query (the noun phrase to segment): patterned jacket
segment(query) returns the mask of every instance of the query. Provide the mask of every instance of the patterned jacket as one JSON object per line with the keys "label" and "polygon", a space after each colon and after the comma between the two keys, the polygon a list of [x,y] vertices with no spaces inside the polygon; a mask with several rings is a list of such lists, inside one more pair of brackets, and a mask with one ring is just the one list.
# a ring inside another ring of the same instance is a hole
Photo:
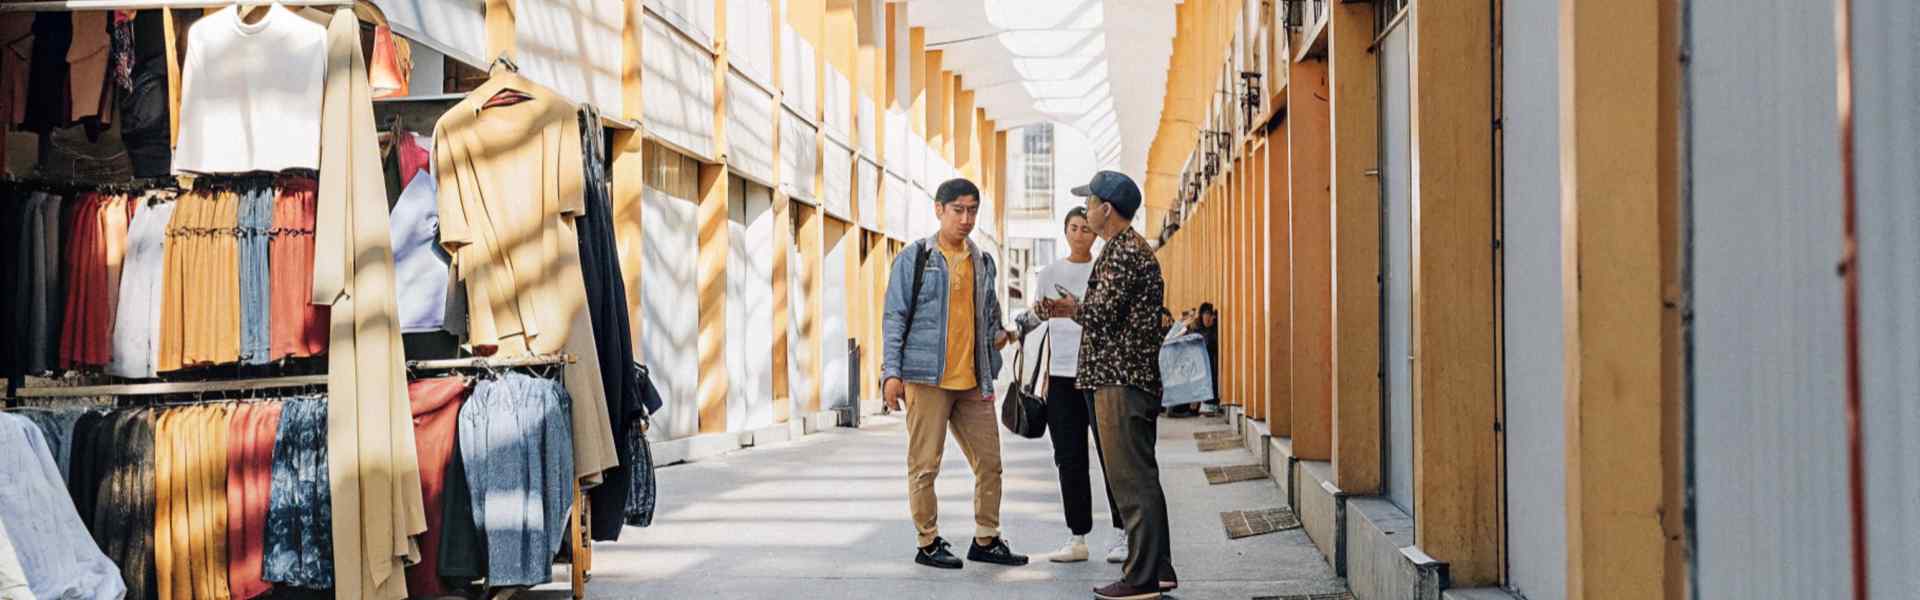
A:
{"label": "patterned jacket", "polygon": [[1086,293],[1075,320],[1084,327],[1076,385],[1084,390],[1116,386],[1132,387],[1157,396],[1162,389],[1158,357],[1164,331],[1160,328],[1159,311],[1164,302],[1164,282],[1157,258],[1145,240],[1131,227],[1107,243],[1094,265]]}

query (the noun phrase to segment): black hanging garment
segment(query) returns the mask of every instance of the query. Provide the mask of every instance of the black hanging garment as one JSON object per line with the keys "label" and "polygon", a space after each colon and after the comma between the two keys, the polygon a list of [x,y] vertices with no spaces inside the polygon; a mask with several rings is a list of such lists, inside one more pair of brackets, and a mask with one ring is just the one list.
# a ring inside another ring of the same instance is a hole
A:
{"label": "black hanging garment", "polygon": [[[613,436],[618,456],[625,457],[631,454],[629,436],[635,421],[644,418],[647,412],[625,369],[618,366],[634,364],[632,339],[623,277],[615,244],[604,132],[597,109],[588,104],[580,112],[585,183],[585,214],[576,221],[582,270]],[[591,539],[598,541],[616,541],[621,531],[631,483],[632,465],[624,459],[621,465],[605,473],[603,483],[588,492],[591,509]]]}
{"label": "black hanging garment", "polygon": [[132,61],[129,88],[119,101],[121,116],[121,135],[135,176],[142,178],[164,177],[170,174],[172,153],[168,101],[168,87],[163,16],[160,10],[142,10],[136,14],[132,29]]}
{"label": "black hanging garment", "polygon": [[[644,428],[635,426],[629,429],[627,441],[629,452],[622,455],[623,464],[628,465],[631,470],[631,490],[624,514],[624,524],[639,527],[649,527],[654,517],[657,500],[657,481],[655,477],[654,462]],[[631,385],[640,391],[642,404],[649,407],[660,407],[661,399],[657,390],[652,383],[647,368],[636,363],[630,363]]]}

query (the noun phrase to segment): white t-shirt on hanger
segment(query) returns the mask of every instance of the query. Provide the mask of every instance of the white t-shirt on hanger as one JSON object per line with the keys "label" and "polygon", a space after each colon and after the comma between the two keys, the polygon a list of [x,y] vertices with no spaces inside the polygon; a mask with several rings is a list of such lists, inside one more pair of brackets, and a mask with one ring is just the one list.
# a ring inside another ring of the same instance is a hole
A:
{"label": "white t-shirt on hanger", "polygon": [[[1050,375],[1060,377],[1076,377],[1080,343],[1083,328],[1071,319],[1057,318],[1049,320],[1051,362]],[[1038,275],[1038,289],[1035,296],[1051,299],[1061,298],[1055,286],[1064,287],[1078,299],[1084,302],[1087,285],[1093,265],[1092,261],[1084,263],[1074,263],[1063,259],[1042,269]]]}
{"label": "white t-shirt on hanger", "polygon": [[180,131],[172,165],[175,173],[230,173],[318,168],[322,106],[327,55],[326,29],[275,3],[257,23],[243,23],[235,6],[226,7],[197,21],[189,31],[181,85]]}

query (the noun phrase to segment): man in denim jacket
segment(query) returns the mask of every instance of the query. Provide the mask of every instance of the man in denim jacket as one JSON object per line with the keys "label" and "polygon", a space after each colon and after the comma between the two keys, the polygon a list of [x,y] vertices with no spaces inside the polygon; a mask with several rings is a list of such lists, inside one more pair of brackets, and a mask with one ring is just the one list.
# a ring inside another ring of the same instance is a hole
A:
{"label": "man in denim jacket", "polygon": [[884,400],[890,409],[900,410],[903,397],[908,405],[908,487],[912,517],[918,532],[917,564],[953,570],[964,566],[937,532],[938,501],[934,490],[949,427],[971,465],[975,480],[975,532],[968,560],[1014,566],[1027,564],[1029,558],[1013,553],[1000,535],[999,520],[1002,492],[1002,463],[992,384],[1003,362],[997,351],[1012,339],[1000,324],[1004,314],[996,296],[994,259],[968,241],[980,208],[979,189],[964,178],[945,181],[934,196],[940,229],[936,236],[911,243],[893,262],[885,302],[883,364]]}

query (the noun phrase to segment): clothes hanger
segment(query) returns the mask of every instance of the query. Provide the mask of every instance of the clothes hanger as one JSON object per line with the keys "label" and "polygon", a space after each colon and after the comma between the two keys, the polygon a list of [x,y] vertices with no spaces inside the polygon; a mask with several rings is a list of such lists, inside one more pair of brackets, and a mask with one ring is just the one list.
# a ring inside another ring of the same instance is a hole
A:
{"label": "clothes hanger", "polygon": [[[482,105],[482,109],[513,105],[532,100],[532,96],[523,91],[507,85],[493,93]],[[497,70],[504,67],[507,74],[517,77],[520,69],[507,52],[502,52],[489,67],[488,72],[490,77],[498,76]]]}

